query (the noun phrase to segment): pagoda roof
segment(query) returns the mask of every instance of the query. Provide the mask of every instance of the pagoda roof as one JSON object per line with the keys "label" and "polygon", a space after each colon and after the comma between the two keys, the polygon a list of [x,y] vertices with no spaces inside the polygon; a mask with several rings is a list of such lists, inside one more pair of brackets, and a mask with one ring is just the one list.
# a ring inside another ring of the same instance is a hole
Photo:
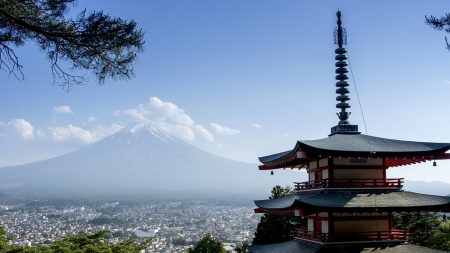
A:
{"label": "pagoda roof", "polygon": [[416,245],[409,244],[405,244],[395,245],[384,247],[371,247],[360,249],[362,248],[348,246],[346,247],[325,247],[319,244],[315,244],[307,243],[295,239],[293,240],[274,244],[258,245],[254,245],[250,246],[250,253],[270,253],[274,252],[285,253],[322,253],[329,252],[336,253],[352,253],[356,252],[367,253],[431,253],[444,253],[448,251],[437,250],[429,248]]}
{"label": "pagoda roof", "polygon": [[327,138],[315,140],[305,141],[301,142],[305,148],[339,152],[375,152],[379,155],[381,153],[387,155],[391,153],[415,153],[432,152],[438,150],[446,150],[450,149],[450,143],[442,143],[422,142],[406,141],[391,139],[377,137],[361,134],[336,134]]}
{"label": "pagoda roof", "polygon": [[448,251],[437,250],[417,245],[407,244],[400,244],[402,245],[397,245],[392,247],[380,248],[367,248],[360,252],[363,253],[412,253],[444,253]]}
{"label": "pagoda roof", "polygon": [[251,253],[271,253],[275,252],[280,253],[314,253],[319,252],[323,245],[312,243],[306,243],[301,241],[295,240],[288,241],[279,243],[260,245],[254,244],[256,245],[251,245],[249,249]]}
{"label": "pagoda roof", "polygon": [[[445,154],[446,151],[450,149],[450,143],[419,142],[390,139],[361,134],[334,134],[326,138],[314,140],[303,140],[297,141],[295,147],[291,150],[259,158],[260,162],[263,163],[262,169],[282,168],[308,162],[308,161],[322,157],[334,156],[353,157],[410,157],[420,161],[438,159],[450,159],[450,154]],[[297,154],[299,152],[303,153],[301,157]]]}
{"label": "pagoda roof", "polygon": [[301,209],[307,212],[308,210],[315,211],[326,211],[339,210],[352,211],[377,209],[380,210],[413,210],[416,208],[423,210],[450,211],[450,197],[439,196],[416,193],[405,191],[383,191],[377,190],[355,191],[324,190],[318,191],[303,192],[290,195],[281,198],[265,200],[258,200],[254,202],[260,209],[269,211]]}

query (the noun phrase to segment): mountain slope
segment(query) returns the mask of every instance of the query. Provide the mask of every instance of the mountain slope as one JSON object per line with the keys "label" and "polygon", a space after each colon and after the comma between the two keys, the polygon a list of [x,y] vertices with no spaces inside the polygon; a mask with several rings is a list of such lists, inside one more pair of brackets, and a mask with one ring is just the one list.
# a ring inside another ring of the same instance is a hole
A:
{"label": "mountain slope", "polygon": [[444,182],[436,181],[430,182],[405,180],[404,187],[405,190],[409,191],[422,193],[436,195],[447,195],[448,192],[450,192],[450,184]]}
{"label": "mountain slope", "polygon": [[105,139],[76,151],[62,156],[47,160],[19,166],[7,167],[0,169],[0,184],[4,186],[17,186],[6,190],[7,193],[50,196],[93,195],[119,195],[136,194],[154,196],[178,196],[182,197],[198,195],[203,196],[230,195],[228,194],[267,196],[274,184],[291,185],[293,181],[305,179],[304,173],[277,173],[284,175],[272,177],[265,173],[257,170],[257,166],[230,160],[213,155],[178,139],[171,137],[160,131],[146,127],[130,126]]}

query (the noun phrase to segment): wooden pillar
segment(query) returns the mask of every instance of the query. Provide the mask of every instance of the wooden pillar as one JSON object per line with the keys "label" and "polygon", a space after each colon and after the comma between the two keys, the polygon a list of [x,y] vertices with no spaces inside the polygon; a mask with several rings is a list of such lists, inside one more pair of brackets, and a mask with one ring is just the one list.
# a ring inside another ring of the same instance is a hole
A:
{"label": "wooden pillar", "polygon": [[388,166],[386,164],[386,157],[383,157],[382,160],[383,176],[384,183],[385,181],[386,183],[387,175],[386,177]]}
{"label": "wooden pillar", "polygon": [[334,219],[333,212],[328,212],[329,226],[329,235],[335,234],[334,233]]}
{"label": "wooden pillar", "polygon": [[334,167],[333,158],[329,158],[328,165],[328,187],[334,187]]}
{"label": "wooden pillar", "polygon": [[393,217],[392,212],[388,212],[389,226],[389,231],[391,234],[393,227]]}

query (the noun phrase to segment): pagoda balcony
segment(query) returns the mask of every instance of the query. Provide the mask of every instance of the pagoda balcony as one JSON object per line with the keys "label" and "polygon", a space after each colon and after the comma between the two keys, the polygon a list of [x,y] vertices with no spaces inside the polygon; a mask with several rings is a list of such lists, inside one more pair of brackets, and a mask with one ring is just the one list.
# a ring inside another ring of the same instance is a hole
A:
{"label": "pagoda balcony", "polygon": [[333,179],[335,180],[324,179],[317,181],[294,182],[296,191],[320,188],[386,188],[399,189],[403,187],[403,182],[404,178],[391,178],[389,179]]}
{"label": "pagoda balcony", "polygon": [[313,241],[313,242],[334,244],[337,243],[369,242],[403,242],[408,239],[409,233],[405,230],[401,230],[393,229],[390,231],[379,231],[357,232],[343,232],[330,234],[328,233],[320,233],[303,229],[296,229],[295,234],[295,238],[302,240]]}

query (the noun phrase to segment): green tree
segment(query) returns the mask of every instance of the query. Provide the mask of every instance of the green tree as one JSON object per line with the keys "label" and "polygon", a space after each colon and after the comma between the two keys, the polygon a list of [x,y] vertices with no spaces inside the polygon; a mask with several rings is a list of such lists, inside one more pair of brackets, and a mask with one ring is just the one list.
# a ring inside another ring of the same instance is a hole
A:
{"label": "green tree", "polygon": [[434,213],[424,212],[407,212],[403,213],[398,213],[394,214],[394,226],[401,229],[405,229],[409,231],[410,235],[410,241],[413,243],[425,246],[427,246],[427,242],[430,237],[435,231],[438,227],[440,223],[437,217]]}
{"label": "green tree", "polygon": [[144,41],[144,34],[142,30],[138,29],[134,21],[128,21],[106,14],[101,11],[88,12],[84,11],[75,16],[68,12],[78,0],[0,0],[0,67],[19,78],[23,78],[22,66],[14,50],[16,48],[23,45],[26,41],[33,41],[45,52],[50,61],[52,74],[55,82],[69,88],[74,84],[83,84],[86,80],[83,76],[67,73],[62,62],[67,62],[74,70],[91,70],[101,84],[107,78],[130,78],[133,74],[133,68],[132,64],[143,47]]}
{"label": "green tree", "polygon": [[284,197],[286,196],[294,193],[293,189],[289,186],[284,187],[277,185],[276,186],[272,188],[271,193],[271,197],[270,195],[269,199],[275,199],[279,198]]}
{"label": "green tree", "polygon": [[431,248],[440,250],[449,251],[450,253],[450,222],[449,222],[445,220],[443,221],[442,221],[434,232],[429,238],[427,242],[427,246]]}
{"label": "green tree", "polygon": [[6,234],[3,228],[0,228],[0,253],[21,253],[19,252],[27,253],[71,253],[69,252],[85,253],[137,253],[149,246],[150,240],[140,243],[133,240],[126,240],[115,244],[111,244],[105,239],[109,232],[105,230],[102,230],[92,234],[85,234],[68,236],[60,240],[55,241],[48,245],[43,246],[31,247],[15,246],[8,244]]}
{"label": "green tree", "polygon": [[225,252],[221,243],[213,238],[211,234],[206,234],[203,238],[196,243],[194,247],[188,250],[189,253],[220,253]]}
{"label": "green tree", "polygon": [[0,227],[0,252],[2,252],[6,251],[9,247],[7,234],[4,228],[2,227]]}
{"label": "green tree", "polygon": [[[253,244],[269,244],[282,242],[292,240],[294,236],[294,230],[297,224],[301,224],[305,222],[302,218],[291,215],[264,214],[261,218],[256,230],[254,239],[253,240]],[[288,186],[284,187],[278,185],[273,188],[271,192],[273,194],[268,198],[273,199],[280,198],[294,193],[292,188]]]}

